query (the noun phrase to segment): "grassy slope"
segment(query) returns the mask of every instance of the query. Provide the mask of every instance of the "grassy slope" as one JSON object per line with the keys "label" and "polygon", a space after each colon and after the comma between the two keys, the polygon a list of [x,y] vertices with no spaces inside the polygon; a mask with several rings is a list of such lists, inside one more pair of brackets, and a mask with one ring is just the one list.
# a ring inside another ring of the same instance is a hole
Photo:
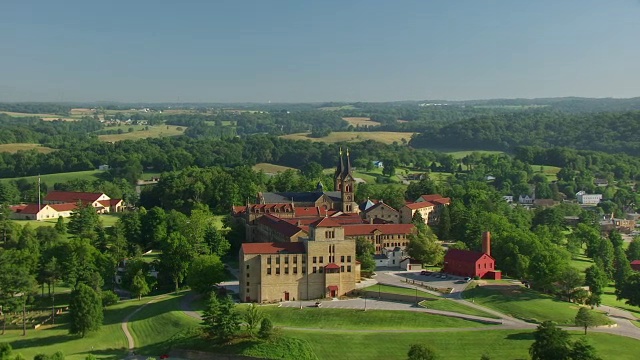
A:
{"label": "grassy slope", "polygon": [[0,144],[0,152],[5,152],[14,153],[18,151],[23,151],[35,149],[40,153],[49,153],[56,150],[36,143],[10,143],[8,144]]}
{"label": "grassy slope", "polygon": [[[12,220],[16,223],[22,226],[26,224],[30,224],[34,228],[42,226],[55,226],[57,219],[55,220],[39,220],[41,221],[33,220]],[[102,214],[98,216],[102,221],[104,227],[108,227],[112,226],[116,223],[119,218],[119,215],[111,214]],[[65,223],[68,223],[69,218],[64,218]]]}
{"label": "grassy slope", "polygon": [[[95,170],[89,170],[85,171],[71,172],[64,173],[48,174],[40,176],[42,183],[46,183],[48,187],[52,189],[55,183],[66,182],[72,180],[80,179],[84,179],[92,181],[100,178],[100,174],[104,173],[103,171]],[[28,181],[37,182],[38,176],[33,176],[21,177]],[[7,178],[3,179],[0,179],[0,181],[7,181],[21,179],[19,178]]]}
{"label": "grassy slope", "polygon": [[463,292],[463,296],[467,299],[472,299],[477,303],[487,307],[524,320],[535,322],[541,322],[547,320],[551,320],[561,324],[573,324],[578,307],[574,304],[557,300],[554,298],[523,287],[516,288],[516,291],[507,291],[484,286],[471,289]]}
{"label": "grassy slope", "polygon": [[[420,305],[430,309],[455,312],[463,314],[495,318],[497,317],[480,310],[455,302],[451,300],[420,291],[418,295],[429,298],[431,300],[425,301]],[[376,292],[380,290],[380,292],[385,293],[399,294],[413,296],[415,295],[415,289],[384,285],[374,285],[362,290],[366,290]]]}
{"label": "grassy slope", "polygon": [[21,331],[12,330],[0,338],[4,342],[10,342],[16,353],[20,353],[29,359],[39,353],[47,353],[51,354],[59,350],[65,354],[67,360],[76,360],[84,359],[90,352],[100,358],[122,358],[126,353],[127,340],[120,328],[120,323],[125,316],[135,310],[136,307],[148,301],[148,298],[141,301],[128,301],[117,304],[105,310],[104,324],[98,332],[90,333],[84,338],[68,334],[68,328],[66,324],[52,326],[46,326],[38,330],[28,330],[26,338],[21,336]]}
{"label": "grassy slope", "polygon": [[[338,332],[317,334],[313,332],[287,331],[288,335],[307,340],[311,345],[319,359],[339,359],[344,358],[355,359],[380,360],[405,358],[409,347],[413,344],[424,344],[433,347],[440,360],[479,359],[482,354],[487,354],[493,359],[528,359],[528,349],[533,342],[532,331],[528,330],[517,331],[509,330],[496,330],[496,331],[441,333],[361,333]],[[587,337],[603,359],[636,359],[640,346],[640,341],[628,338],[599,333],[589,333]],[[583,336],[574,331],[571,337],[573,342]]]}
{"label": "grassy slope", "polygon": [[261,309],[273,322],[277,326],[326,329],[385,329],[389,330],[396,329],[412,329],[458,327],[476,327],[491,326],[482,323],[455,318],[423,313],[396,311],[372,310],[365,311],[350,309],[308,308],[280,308],[273,306],[266,306]]}
{"label": "grassy slope", "polygon": [[260,163],[253,166],[253,170],[258,171],[262,170],[266,173],[274,173],[283,172],[290,169],[295,170],[294,168],[268,163]]}

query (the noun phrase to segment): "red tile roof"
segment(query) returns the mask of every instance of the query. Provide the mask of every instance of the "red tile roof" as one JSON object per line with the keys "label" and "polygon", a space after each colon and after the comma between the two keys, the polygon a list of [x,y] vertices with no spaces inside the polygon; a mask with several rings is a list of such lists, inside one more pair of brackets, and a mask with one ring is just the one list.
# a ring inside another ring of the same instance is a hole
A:
{"label": "red tile roof", "polygon": [[235,215],[237,215],[245,212],[247,208],[246,206],[233,206],[232,209],[232,213]]}
{"label": "red tile roof", "polygon": [[331,218],[327,217],[325,217],[310,224],[310,226],[317,228],[320,227],[339,227],[342,226]]}
{"label": "red tile roof", "polygon": [[38,204],[29,204],[27,205],[19,211],[15,211],[23,214],[36,214],[45,207],[48,205],[44,204],[43,204],[38,207]]}
{"label": "red tile roof", "polygon": [[412,210],[420,209],[428,207],[432,207],[436,206],[432,203],[427,201],[423,201],[423,202],[414,203],[406,204],[405,206]]}
{"label": "red tile roof", "polygon": [[383,202],[379,202],[377,203],[366,210],[364,211],[366,212],[370,212],[370,211],[379,207],[385,207],[389,209],[397,212],[398,210]]}
{"label": "red tile roof", "polygon": [[640,260],[634,260],[630,262],[630,264],[635,265],[640,265]]}
{"label": "red tile roof", "polygon": [[63,204],[49,204],[50,207],[59,212],[64,211],[72,211],[76,209],[77,207],[76,203],[65,203]]}
{"label": "red tile roof", "polygon": [[340,269],[340,266],[334,263],[331,263],[327,265],[326,264],[325,269]]}
{"label": "red tile roof", "polygon": [[288,203],[273,203],[269,204],[253,204],[249,206],[249,213],[268,213],[289,212],[293,212],[293,208],[292,204]]}
{"label": "red tile roof", "polygon": [[245,254],[275,254],[282,253],[305,254],[305,247],[303,243],[293,243],[281,242],[275,243],[272,242],[268,243],[246,243],[242,244],[242,252]]}
{"label": "red tile roof", "polygon": [[[486,254],[480,252],[465,250],[453,249],[449,249],[445,255],[444,260],[445,262],[450,261],[464,262],[471,263],[475,264],[480,258]],[[486,255],[492,259],[489,255]]]}
{"label": "red tile roof", "polygon": [[351,236],[366,235],[371,234],[377,230],[383,234],[402,234],[406,235],[412,233],[414,226],[413,224],[361,224],[357,225],[352,225],[344,226],[345,236]]}
{"label": "red tile roof", "polygon": [[438,194],[431,194],[427,195],[421,195],[420,198],[421,199],[428,202],[431,201],[441,199],[443,199],[442,195]]}
{"label": "red tile roof", "polygon": [[15,205],[10,207],[10,210],[14,212],[20,212],[28,206],[27,204],[22,204],[18,205]]}
{"label": "red tile roof", "polygon": [[77,192],[56,191],[52,191],[45,196],[44,201],[53,201],[76,202],[80,201],[85,202],[93,202],[105,194],[101,193]]}
{"label": "red tile roof", "polygon": [[295,216],[298,217],[324,217],[325,215],[330,216],[336,213],[336,211],[334,210],[326,210],[320,207],[297,207],[299,208],[295,208]]}
{"label": "red tile roof", "polygon": [[266,226],[283,235],[287,237],[291,237],[304,230],[300,227],[295,225],[288,222],[282,220],[271,214],[266,214],[257,220],[258,223]]}

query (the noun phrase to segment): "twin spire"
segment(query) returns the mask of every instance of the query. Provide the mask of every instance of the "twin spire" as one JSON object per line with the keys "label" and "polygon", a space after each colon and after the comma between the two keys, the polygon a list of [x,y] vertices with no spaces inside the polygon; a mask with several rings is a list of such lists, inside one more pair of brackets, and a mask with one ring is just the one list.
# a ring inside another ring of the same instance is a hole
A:
{"label": "twin spire", "polygon": [[336,170],[335,175],[336,178],[341,177],[339,178],[344,178],[346,175],[351,174],[352,168],[351,170],[350,155],[348,147],[346,150],[346,166],[344,165],[342,148],[340,146],[339,157],[339,162]]}

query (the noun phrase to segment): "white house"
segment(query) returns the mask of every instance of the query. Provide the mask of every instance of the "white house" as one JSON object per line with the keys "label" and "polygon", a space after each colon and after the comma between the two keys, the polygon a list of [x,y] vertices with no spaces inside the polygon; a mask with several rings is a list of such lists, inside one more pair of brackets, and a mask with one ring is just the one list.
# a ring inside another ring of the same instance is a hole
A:
{"label": "white house", "polygon": [[503,199],[508,203],[513,203],[513,196],[509,195],[505,196],[503,196]]}
{"label": "white house", "polygon": [[599,203],[602,199],[602,194],[588,194],[584,191],[579,191],[581,192],[576,193],[576,197],[579,204],[586,205],[595,205]]}
{"label": "white house", "polygon": [[525,195],[525,196],[520,195],[518,201],[520,204],[527,205],[532,205],[535,199],[535,197],[534,196],[530,197],[529,195]]}
{"label": "white house", "polygon": [[376,263],[376,267],[389,267],[402,268],[401,264],[408,256],[405,250],[404,250],[399,247],[393,248],[386,248],[382,250],[382,254],[378,254],[374,255],[374,259]]}
{"label": "white house", "polygon": [[372,162],[374,167],[377,168],[383,168],[384,166],[382,161],[374,161]]}

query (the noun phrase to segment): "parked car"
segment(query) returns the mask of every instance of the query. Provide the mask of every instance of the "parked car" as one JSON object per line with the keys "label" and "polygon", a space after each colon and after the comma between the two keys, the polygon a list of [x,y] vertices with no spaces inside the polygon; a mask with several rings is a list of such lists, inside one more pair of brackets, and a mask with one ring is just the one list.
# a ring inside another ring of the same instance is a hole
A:
{"label": "parked car", "polygon": [[464,280],[466,282],[470,282],[471,280],[471,278],[469,277],[465,277]]}
{"label": "parked car", "polygon": [[316,303],[315,301],[314,307],[319,307],[317,308],[321,307],[321,305],[322,303],[318,301]]}
{"label": "parked car", "polygon": [[431,272],[426,270],[423,270],[419,273],[422,275],[431,275]]}

